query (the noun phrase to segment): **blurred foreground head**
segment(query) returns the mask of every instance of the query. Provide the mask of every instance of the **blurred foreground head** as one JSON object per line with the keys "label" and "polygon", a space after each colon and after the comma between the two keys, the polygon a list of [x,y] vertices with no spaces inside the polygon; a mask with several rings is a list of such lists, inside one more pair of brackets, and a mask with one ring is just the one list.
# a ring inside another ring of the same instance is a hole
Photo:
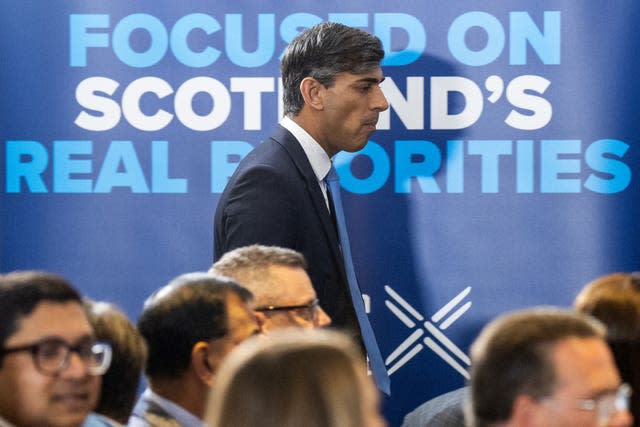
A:
{"label": "blurred foreground head", "polygon": [[211,427],[233,426],[238,427],[302,427],[384,427],[386,423],[380,414],[377,390],[368,376],[361,357],[349,338],[338,332],[322,330],[283,329],[267,335],[247,340],[233,351],[222,365],[209,400],[207,421]]}
{"label": "blurred foreground head", "polygon": [[472,345],[471,352],[471,400],[468,415],[472,425],[476,427],[497,426],[525,426],[538,427],[561,426],[565,427],[614,426],[631,426],[631,416],[628,410],[629,387],[622,384],[611,353],[605,341],[605,327],[592,317],[569,310],[546,307],[516,311],[500,316],[486,326]]}

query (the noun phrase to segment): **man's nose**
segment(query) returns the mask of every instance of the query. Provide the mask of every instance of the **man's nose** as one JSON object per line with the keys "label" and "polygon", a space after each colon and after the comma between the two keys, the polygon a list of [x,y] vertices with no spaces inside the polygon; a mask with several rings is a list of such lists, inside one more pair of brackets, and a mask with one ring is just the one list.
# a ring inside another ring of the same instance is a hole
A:
{"label": "man's nose", "polygon": [[332,322],[332,321],[329,315],[320,307],[318,307],[318,313],[317,326],[320,327],[325,327],[329,326]]}
{"label": "man's nose", "polygon": [[374,105],[373,109],[380,111],[384,111],[389,108],[389,105],[385,95],[380,86],[377,86],[375,90]]}
{"label": "man's nose", "polygon": [[613,414],[608,425],[612,427],[629,427],[633,425],[633,417],[631,413],[627,410],[621,410],[623,411],[618,411]]}
{"label": "man's nose", "polygon": [[82,378],[88,375],[89,371],[87,363],[77,352],[71,351],[69,355],[69,361],[65,369],[62,373],[62,376],[67,377]]}

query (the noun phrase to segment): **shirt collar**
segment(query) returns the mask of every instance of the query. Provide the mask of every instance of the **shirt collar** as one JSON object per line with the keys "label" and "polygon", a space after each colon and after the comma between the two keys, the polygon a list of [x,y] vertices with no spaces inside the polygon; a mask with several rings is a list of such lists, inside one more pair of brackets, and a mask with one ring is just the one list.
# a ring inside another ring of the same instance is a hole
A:
{"label": "shirt collar", "polygon": [[319,181],[323,181],[328,172],[331,167],[331,160],[325,151],[311,135],[299,125],[290,118],[286,116],[281,121],[281,125],[286,129],[297,139],[305,153],[318,180]]}
{"label": "shirt collar", "polygon": [[162,408],[178,422],[182,427],[204,427],[206,426],[203,421],[185,409],[173,402],[159,395],[148,388],[144,392],[146,398],[152,401]]}

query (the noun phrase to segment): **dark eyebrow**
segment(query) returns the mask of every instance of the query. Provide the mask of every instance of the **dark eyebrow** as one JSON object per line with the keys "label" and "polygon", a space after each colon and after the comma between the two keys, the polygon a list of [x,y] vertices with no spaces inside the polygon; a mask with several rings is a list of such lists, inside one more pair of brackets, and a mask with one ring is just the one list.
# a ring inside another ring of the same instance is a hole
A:
{"label": "dark eyebrow", "polygon": [[77,339],[74,343],[70,343],[61,337],[57,335],[50,335],[42,337],[37,342],[45,342],[50,341],[48,342],[54,341],[61,342],[70,345],[75,345],[87,343],[91,342],[95,340],[94,336],[90,334],[84,334]]}
{"label": "dark eyebrow", "polygon": [[375,84],[379,84],[386,79],[383,76],[382,79],[380,79],[373,77],[366,77],[355,81],[356,84],[361,83]]}

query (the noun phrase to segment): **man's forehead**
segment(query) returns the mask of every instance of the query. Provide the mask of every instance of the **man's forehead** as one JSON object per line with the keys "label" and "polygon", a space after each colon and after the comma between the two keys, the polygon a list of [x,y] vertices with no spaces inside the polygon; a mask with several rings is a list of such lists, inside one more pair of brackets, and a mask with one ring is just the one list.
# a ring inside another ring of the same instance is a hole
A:
{"label": "man's forehead", "polygon": [[234,293],[229,293],[227,296],[226,301],[228,325],[231,335],[239,333],[243,334],[245,329],[251,331],[257,327],[257,322],[253,313],[251,305],[241,299],[240,296]]}
{"label": "man's forehead", "polygon": [[271,275],[271,281],[273,285],[274,296],[283,297],[287,296],[292,297],[299,295],[303,298],[315,297],[315,291],[308,273],[301,267],[294,267],[290,266],[274,264],[268,267]]}
{"label": "man's forehead", "polygon": [[33,311],[17,319],[15,332],[6,340],[6,343],[16,340],[36,340],[42,337],[51,336],[56,336],[72,340],[88,334],[92,335],[93,331],[83,306],[77,301],[66,301],[62,302],[52,301],[42,301],[36,305]]}
{"label": "man's forehead", "polygon": [[366,82],[380,82],[384,80],[384,75],[381,67],[379,67],[360,73],[344,72],[336,73],[336,79],[342,79],[351,83]]}
{"label": "man's forehead", "polygon": [[583,358],[581,357],[592,355],[595,349],[599,352],[608,352],[608,347],[604,339],[597,337],[586,337],[572,336],[557,341],[553,347],[553,352],[558,359]]}
{"label": "man's forehead", "polygon": [[619,385],[620,379],[612,354],[604,340],[596,337],[572,337],[560,341],[553,347],[552,356],[559,386],[580,387],[587,388],[591,391],[615,389]]}
{"label": "man's forehead", "polygon": [[243,319],[246,317],[246,313],[250,312],[250,306],[249,302],[244,301],[237,293],[229,292],[225,298],[225,302],[228,320],[239,319]]}

